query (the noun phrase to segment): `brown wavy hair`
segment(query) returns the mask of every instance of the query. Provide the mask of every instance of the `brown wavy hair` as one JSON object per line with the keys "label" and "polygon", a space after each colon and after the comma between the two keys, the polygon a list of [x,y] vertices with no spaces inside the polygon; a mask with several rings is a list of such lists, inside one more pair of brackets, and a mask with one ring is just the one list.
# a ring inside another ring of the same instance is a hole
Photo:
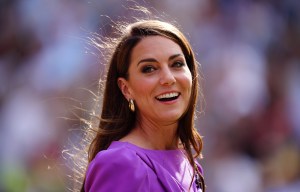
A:
{"label": "brown wavy hair", "polygon": [[[133,48],[144,38],[150,36],[163,36],[175,42],[181,47],[189,69],[192,75],[192,89],[191,96],[187,110],[179,120],[177,135],[181,142],[186,152],[188,158],[192,166],[196,167],[195,158],[201,156],[202,146],[202,139],[194,125],[194,121],[196,109],[199,87],[198,76],[199,78],[198,65],[195,56],[190,44],[187,39],[179,29],[172,24],[158,20],[143,20],[131,24],[126,27],[121,28],[121,33],[110,59],[108,63],[108,69],[104,88],[102,110],[99,125],[96,134],[89,147],[88,154],[88,162],[91,162],[95,157],[97,153],[108,148],[112,142],[120,139],[129,133],[133,128],[136,121],[136,114],[131,112],[128,107],[128,101],[126,100],[118,86],[117,81],[119,77],[128,78],[128,70],[130,63],[130,59]],[[193,171],[200,175],[202,182],[201,182],[204,187],[203,178],[198,169],[197,168]]]}

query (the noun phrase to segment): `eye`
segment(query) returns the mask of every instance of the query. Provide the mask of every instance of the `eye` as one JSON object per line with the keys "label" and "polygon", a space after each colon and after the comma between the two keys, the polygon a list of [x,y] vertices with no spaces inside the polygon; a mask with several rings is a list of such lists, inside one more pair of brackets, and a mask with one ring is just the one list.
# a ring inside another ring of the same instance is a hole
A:
{"label": "eye", "polygon": [[142,67],[142,71],[141,69],[142,73],[150,73],[154,71],[155,69],[153,66],[149,65]]}
{"label": "eye", "polygon": [[183,67],[185,64],[184,62],[180,61],[175,61],[172,65],[172,67],[179,68]]}

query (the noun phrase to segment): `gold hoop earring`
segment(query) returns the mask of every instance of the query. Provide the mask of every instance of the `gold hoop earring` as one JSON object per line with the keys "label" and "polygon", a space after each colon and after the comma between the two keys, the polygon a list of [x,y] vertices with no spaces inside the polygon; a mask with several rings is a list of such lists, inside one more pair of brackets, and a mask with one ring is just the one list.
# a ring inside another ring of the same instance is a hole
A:
{"label": "gold hoop earring", "polygon": [[133,99],[129,99],[129,108],[133,113],[135,111],[135,107]]}

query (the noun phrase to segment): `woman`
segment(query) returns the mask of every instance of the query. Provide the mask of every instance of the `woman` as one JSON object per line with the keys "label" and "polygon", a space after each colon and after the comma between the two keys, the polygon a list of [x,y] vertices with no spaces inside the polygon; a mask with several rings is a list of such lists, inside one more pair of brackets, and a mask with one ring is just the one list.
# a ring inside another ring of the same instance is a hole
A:
{"label": "woman", "polygon": [[[156,20],[147,20],[134,23],[125,28],[118,42],[110,61],[106,81],[100,122],[97,134],[89,147],[89,162],[82,191],[156,191],[204,191],[204,183],[201,170],[195,159],[200,155],[202,148],[202,140],[194,126],[194,119],[198,89],[198,78],[197,63],[190,45],[182,33],[174,26],[168,23]],[[196,155],[191,154],[193,149]]]}

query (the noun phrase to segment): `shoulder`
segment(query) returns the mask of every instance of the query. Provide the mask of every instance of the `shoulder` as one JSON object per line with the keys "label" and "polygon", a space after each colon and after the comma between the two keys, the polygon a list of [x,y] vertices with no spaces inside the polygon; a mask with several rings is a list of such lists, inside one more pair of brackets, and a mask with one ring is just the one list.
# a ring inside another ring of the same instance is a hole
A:
{"label": "shoulder", "polygon": [[126,148],[127,147],[122,147],[118,148],[114,148],[101,151],[100,151],[92,161],[88,167],[88,171],[94,168],[101,168],[102,170],[107,169],[113,169],[113,170],[122,168],[121,169],[124,171],[123,169],[128,169],[136,167],[135,164],[141,161],[134,150]]}
{"label": "shoulder", "polygon": [[[125,188],[129,190],[134,191],[142,185],[146,184],[147,180],[147,170],[145,165],[135,151],[126,147],[120,147],[116,148],[110,148],[106,150],[99,152],[89,165],[86,175],[85,187],[86,191],[116,191],[121,190]],[[127,179],[130,178],[130,181]]]}

